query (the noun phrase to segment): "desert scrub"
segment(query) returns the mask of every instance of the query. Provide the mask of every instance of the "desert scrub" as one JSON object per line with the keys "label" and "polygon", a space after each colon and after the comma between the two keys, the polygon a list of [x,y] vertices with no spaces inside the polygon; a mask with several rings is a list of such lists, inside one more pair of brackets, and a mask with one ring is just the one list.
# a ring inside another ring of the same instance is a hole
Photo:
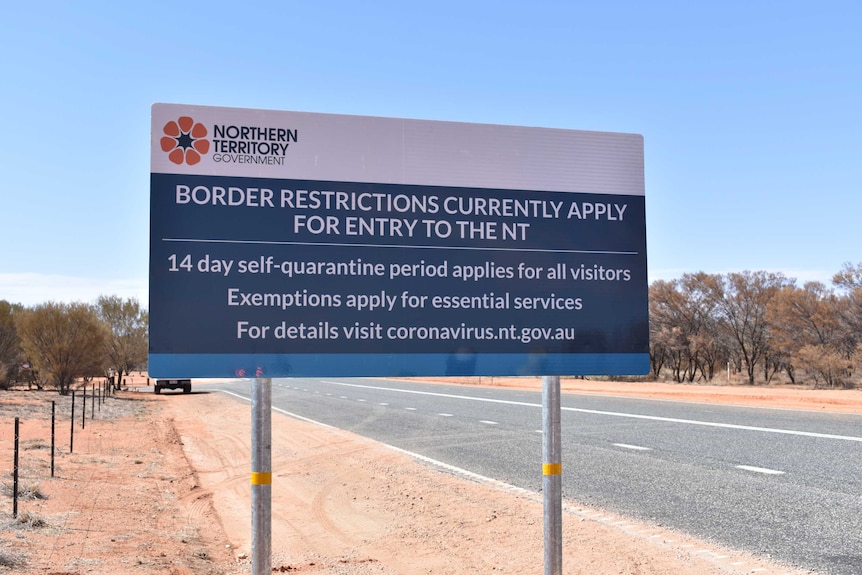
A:
{"label": "desert scrub", "polygon": [[[47,497],[40,489],[40,484],[37,482],[25,484],[19,482],[18,489],[18,500],[38,500],[47,499]],[[13,492],[14,487],[12,482],[3,482],[0,486],[0,493],[9,497],[13,497],[14,493]]]}
{"label": "desert scrub", "polygon": [[40,529],[48,526],[48,522],[40,515],[26,510],[19,513],[17,517],[14,520],[15,524],[21,527],[33,529]]}
{"label": "desert scrub", "polygon": [[13,568],[20,567],[26,564],[26,560],[25,556],[19,553],[16,553],[0,548],[0,567],[4,567]]}

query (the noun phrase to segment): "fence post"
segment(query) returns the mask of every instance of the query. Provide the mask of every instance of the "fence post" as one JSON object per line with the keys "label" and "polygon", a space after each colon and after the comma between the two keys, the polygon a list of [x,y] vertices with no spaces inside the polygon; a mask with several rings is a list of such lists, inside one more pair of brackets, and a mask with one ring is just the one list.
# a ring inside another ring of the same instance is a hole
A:
{"label": "fence post", "polygon": [[13,476],[13,518],[17,517],[18,500],[19,470],[19,418],[15,416],[14,423],[14,453]]}
{"label": "fence post", "polygon": [[72,397],[71,402],[70,435],[70,454],[73,453],[73,441],[74,437],[75,417],[75,392],[73,389],[71,392]]}
{"label": "fence post", "polygon": [[86,388],[86,384],[83,389],[82,410],[82,429],[85,429],[86,415],[86,407],[87,401]]}
{"label": "fence post", "polygon": [[51,431],[51,477],[55,477],[55,406],[55,402],[53,399],[52,402]]}

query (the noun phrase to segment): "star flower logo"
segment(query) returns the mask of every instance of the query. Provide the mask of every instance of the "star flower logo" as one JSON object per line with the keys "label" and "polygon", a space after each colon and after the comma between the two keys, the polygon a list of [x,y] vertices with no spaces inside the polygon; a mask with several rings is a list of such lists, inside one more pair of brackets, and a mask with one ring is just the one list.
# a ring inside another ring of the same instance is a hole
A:
{"label": "star flower logo", "polygon": [[210,143],[206,138],[207,130],[203,124],[197,123],[189,116],[182,116],[176,121],[169,121],[163,128],[164,135],[160,140],[161,149],[168,154],[170,161],[179,165],[183,164],[194,165],[201,161],[201,154],[208,154]]}

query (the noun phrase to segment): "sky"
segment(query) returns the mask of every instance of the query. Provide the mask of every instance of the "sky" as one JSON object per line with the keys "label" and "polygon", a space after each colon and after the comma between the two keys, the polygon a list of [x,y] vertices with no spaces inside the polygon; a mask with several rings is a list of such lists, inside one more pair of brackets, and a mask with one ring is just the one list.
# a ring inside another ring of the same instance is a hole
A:
{"label": "sky", "polygon": [[845,262],[862,263],[862,6],[857,0],[693,2],[689,1],[437,1],[433,2],[253,1],[126,2],[10,0],[0,19],[0,215],[0,299],[31,306],[50,301],[94,301],[103,294],[148,301],[150,109],[157,102],[633,133],[644,136],[649,281],[675,279],[685,273],[780,272],[801,282],[813,280],[828,284]]}

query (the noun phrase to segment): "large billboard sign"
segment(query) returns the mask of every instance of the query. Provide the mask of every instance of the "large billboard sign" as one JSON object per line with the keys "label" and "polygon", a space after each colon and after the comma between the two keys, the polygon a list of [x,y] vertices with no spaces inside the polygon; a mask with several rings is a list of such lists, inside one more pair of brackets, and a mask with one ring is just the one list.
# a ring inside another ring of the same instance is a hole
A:
{"label": "large billboard sign", "polygon": [[639,135],[446,122],[166,104],[152,107],[149,372],[155,377],[497,375],[612,375],[646,373],[649,368],[643,141]]}

